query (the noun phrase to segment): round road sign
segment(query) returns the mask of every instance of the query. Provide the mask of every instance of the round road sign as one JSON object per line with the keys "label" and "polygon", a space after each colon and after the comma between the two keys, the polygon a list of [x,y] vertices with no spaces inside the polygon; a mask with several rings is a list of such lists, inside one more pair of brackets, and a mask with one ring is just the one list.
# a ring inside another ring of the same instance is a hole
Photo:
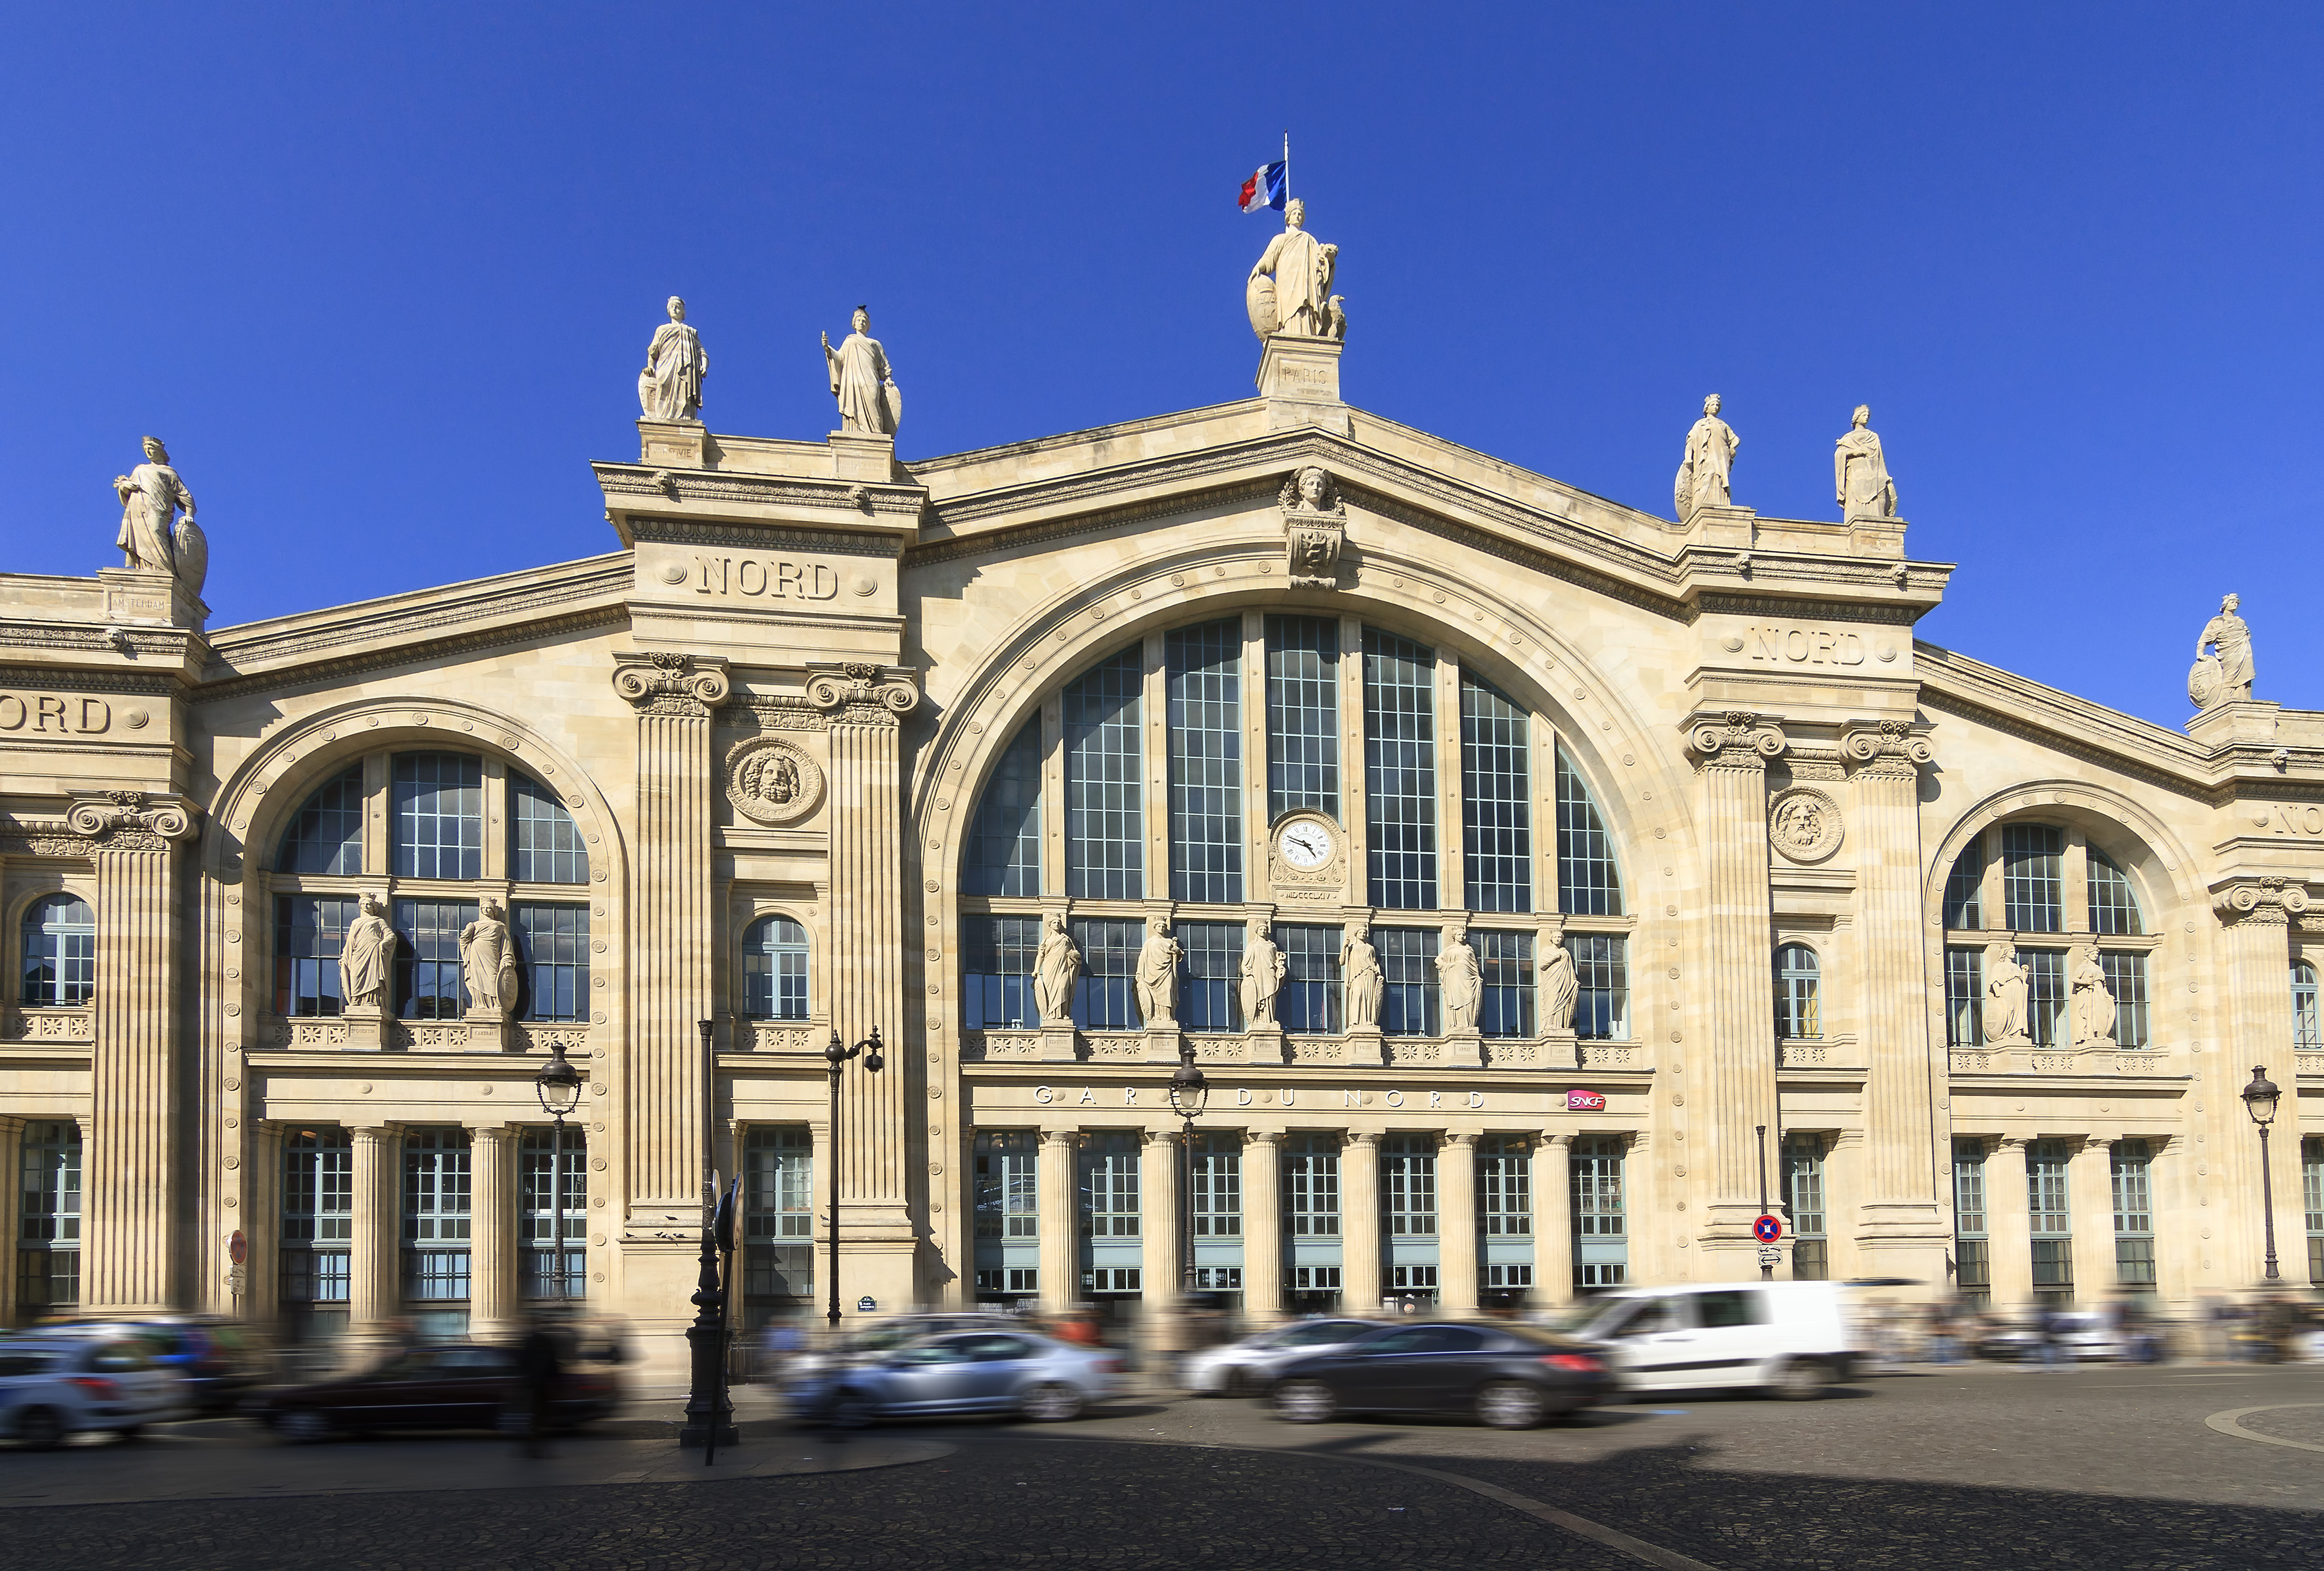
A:
{"label": "round road sign", "polygon": [[1756,1219],[1753,1227],[1754,1235],[1761,1243],[1773,1244],[1782,1236],[1782,1224],[1779,1218],[1772,1215],[1762,1215]]}

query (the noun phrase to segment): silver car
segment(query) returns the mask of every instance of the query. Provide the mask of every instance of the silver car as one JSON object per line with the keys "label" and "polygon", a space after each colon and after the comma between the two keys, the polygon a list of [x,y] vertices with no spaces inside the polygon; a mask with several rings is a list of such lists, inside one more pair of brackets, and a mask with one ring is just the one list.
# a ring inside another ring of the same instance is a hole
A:
{"label": "silver car", "polygon": [[149,1424],[186,1417],[191,1411],[179,1374],[153,1361],[150,1344],[142,1339],[74,1328],[61,1333],[32,1331],[0,1344],[0,1434],[32,1449],[49,1449],[80,1433],[110,1431],[127,1440],[134,1437]]}
{"label": "silver car", "polygon": [[827,1412],[841,1427],[858,1427],[880,1419],[988,1413],[1018,1414],[1039,1421],[1067,1421],[1115,1391],[1122,1366],[1119,1356],[1108,1349],[1079,1347],[1017,1329],[963,1333],[926,1338],[830,1372],[818,1382],[794,1390],[795,1410]]}
{"label": "silver car", "polygon": [[1237,1342],[1189,1354],[1182,1367],[1181,1381],[1190,1391],[1202,1395],[1237,1395],[1266,1390],[1281,1366],[1297,1358],[1330,1353],[1380,1328],[1386,1322],[1350,1318],[1327,1318],[1297,1322],[1250,1336]]}

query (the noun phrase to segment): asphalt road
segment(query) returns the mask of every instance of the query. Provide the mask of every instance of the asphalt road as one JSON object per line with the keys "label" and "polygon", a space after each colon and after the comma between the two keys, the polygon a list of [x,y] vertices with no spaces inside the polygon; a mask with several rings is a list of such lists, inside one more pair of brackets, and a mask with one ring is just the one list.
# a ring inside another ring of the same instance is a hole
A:
{"label": "asphalt road", "polygon": [[1452,1423],[1282,1425],[1253,1401],[1131,1401],[1073,1426],[933,1424],[839,1442],[812,1431],[770,1427],[713,1470],[674,1465],[662,1441],[620,1435],[563,1443],[554,1461],[527,1464],[491,1437],[403,1439],[285,1449],[213,1424],[137,1446],[1,1457],[0,1519],[12,1562],[97,1567],[721,1566],[1260,1568],[1447,1565],[1749,1570],[1764,1567],[2324,1567],[2324,1370],[2197,1366],[2030,1374],[1989,1368],[1883,1377],[1815,1403],[1675,1400],[1614,1408],[1573,1423],[1512,1436]]}

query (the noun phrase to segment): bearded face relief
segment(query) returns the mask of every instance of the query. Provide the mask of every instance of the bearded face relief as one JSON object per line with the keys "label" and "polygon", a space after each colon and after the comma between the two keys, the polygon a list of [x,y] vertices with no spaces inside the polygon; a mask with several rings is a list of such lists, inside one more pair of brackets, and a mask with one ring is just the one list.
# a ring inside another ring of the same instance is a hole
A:
{"label": "bearded face relief", "polygon": [[824,789],[823,772],[811,757],[792,743],[771,737],[757,737],[739,744],[728,753],[726,796],[740,818],[768,826],[794,822],[809,815],[820,803]]}

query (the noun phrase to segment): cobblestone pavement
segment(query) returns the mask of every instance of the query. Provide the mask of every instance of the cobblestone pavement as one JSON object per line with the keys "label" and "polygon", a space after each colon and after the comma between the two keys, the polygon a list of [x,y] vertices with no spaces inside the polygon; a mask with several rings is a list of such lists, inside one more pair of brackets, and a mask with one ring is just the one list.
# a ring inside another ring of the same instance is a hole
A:
{"label": "cobblestone pavement", "polygon": [[[1616,1408],[1571,1425],[1510,1436],[1450,1423],[1284,1426],[1248,1401],[1124,1402],[1105,1417],[1068,1426],[941,1425],[880,1432],[883,1443],[934,1441],[950,1453],[882,1470],[684,1483],[638,1482],[499,1487],[483,1474],[505,1450],[490,1441],[421,1440],[337,1448],[337,1465],[363,1463],[373,1490],[466,1454],[476,1473],[466,1489],[37,1508],[0,1512],[14,1560],[107,1567],[614,1566],[1019,1567],[1075,1565],[1283,1570],[1345,1566],[1707,1566],[1721,1571],[1802,1566],[1997,1568],[2324,1567],[2324,1454],[2243,1439],[2204,1427],[2208,1415],[2252,1409],[2259,1424],[2304,1435],[2324,1396],[2324,1371],[2218,1367],[2032,1374],[1986,1368],[1865,1382],[1856,1394],[1805,1404],[1681,1400]],[[190,1459],[163,1443],[137,1454],[157,1495],[170,1492]],[[99,1456],[0,1457],[0,1484],[22,1464],[70,1466]],[[291,1454],[262,1445],[237,1453],[255,1475]],[[1631,1537],[1643,1558],[1581,1535],[1592,1524]],[[752,1437],[760,1465],[777,1442]]]}

